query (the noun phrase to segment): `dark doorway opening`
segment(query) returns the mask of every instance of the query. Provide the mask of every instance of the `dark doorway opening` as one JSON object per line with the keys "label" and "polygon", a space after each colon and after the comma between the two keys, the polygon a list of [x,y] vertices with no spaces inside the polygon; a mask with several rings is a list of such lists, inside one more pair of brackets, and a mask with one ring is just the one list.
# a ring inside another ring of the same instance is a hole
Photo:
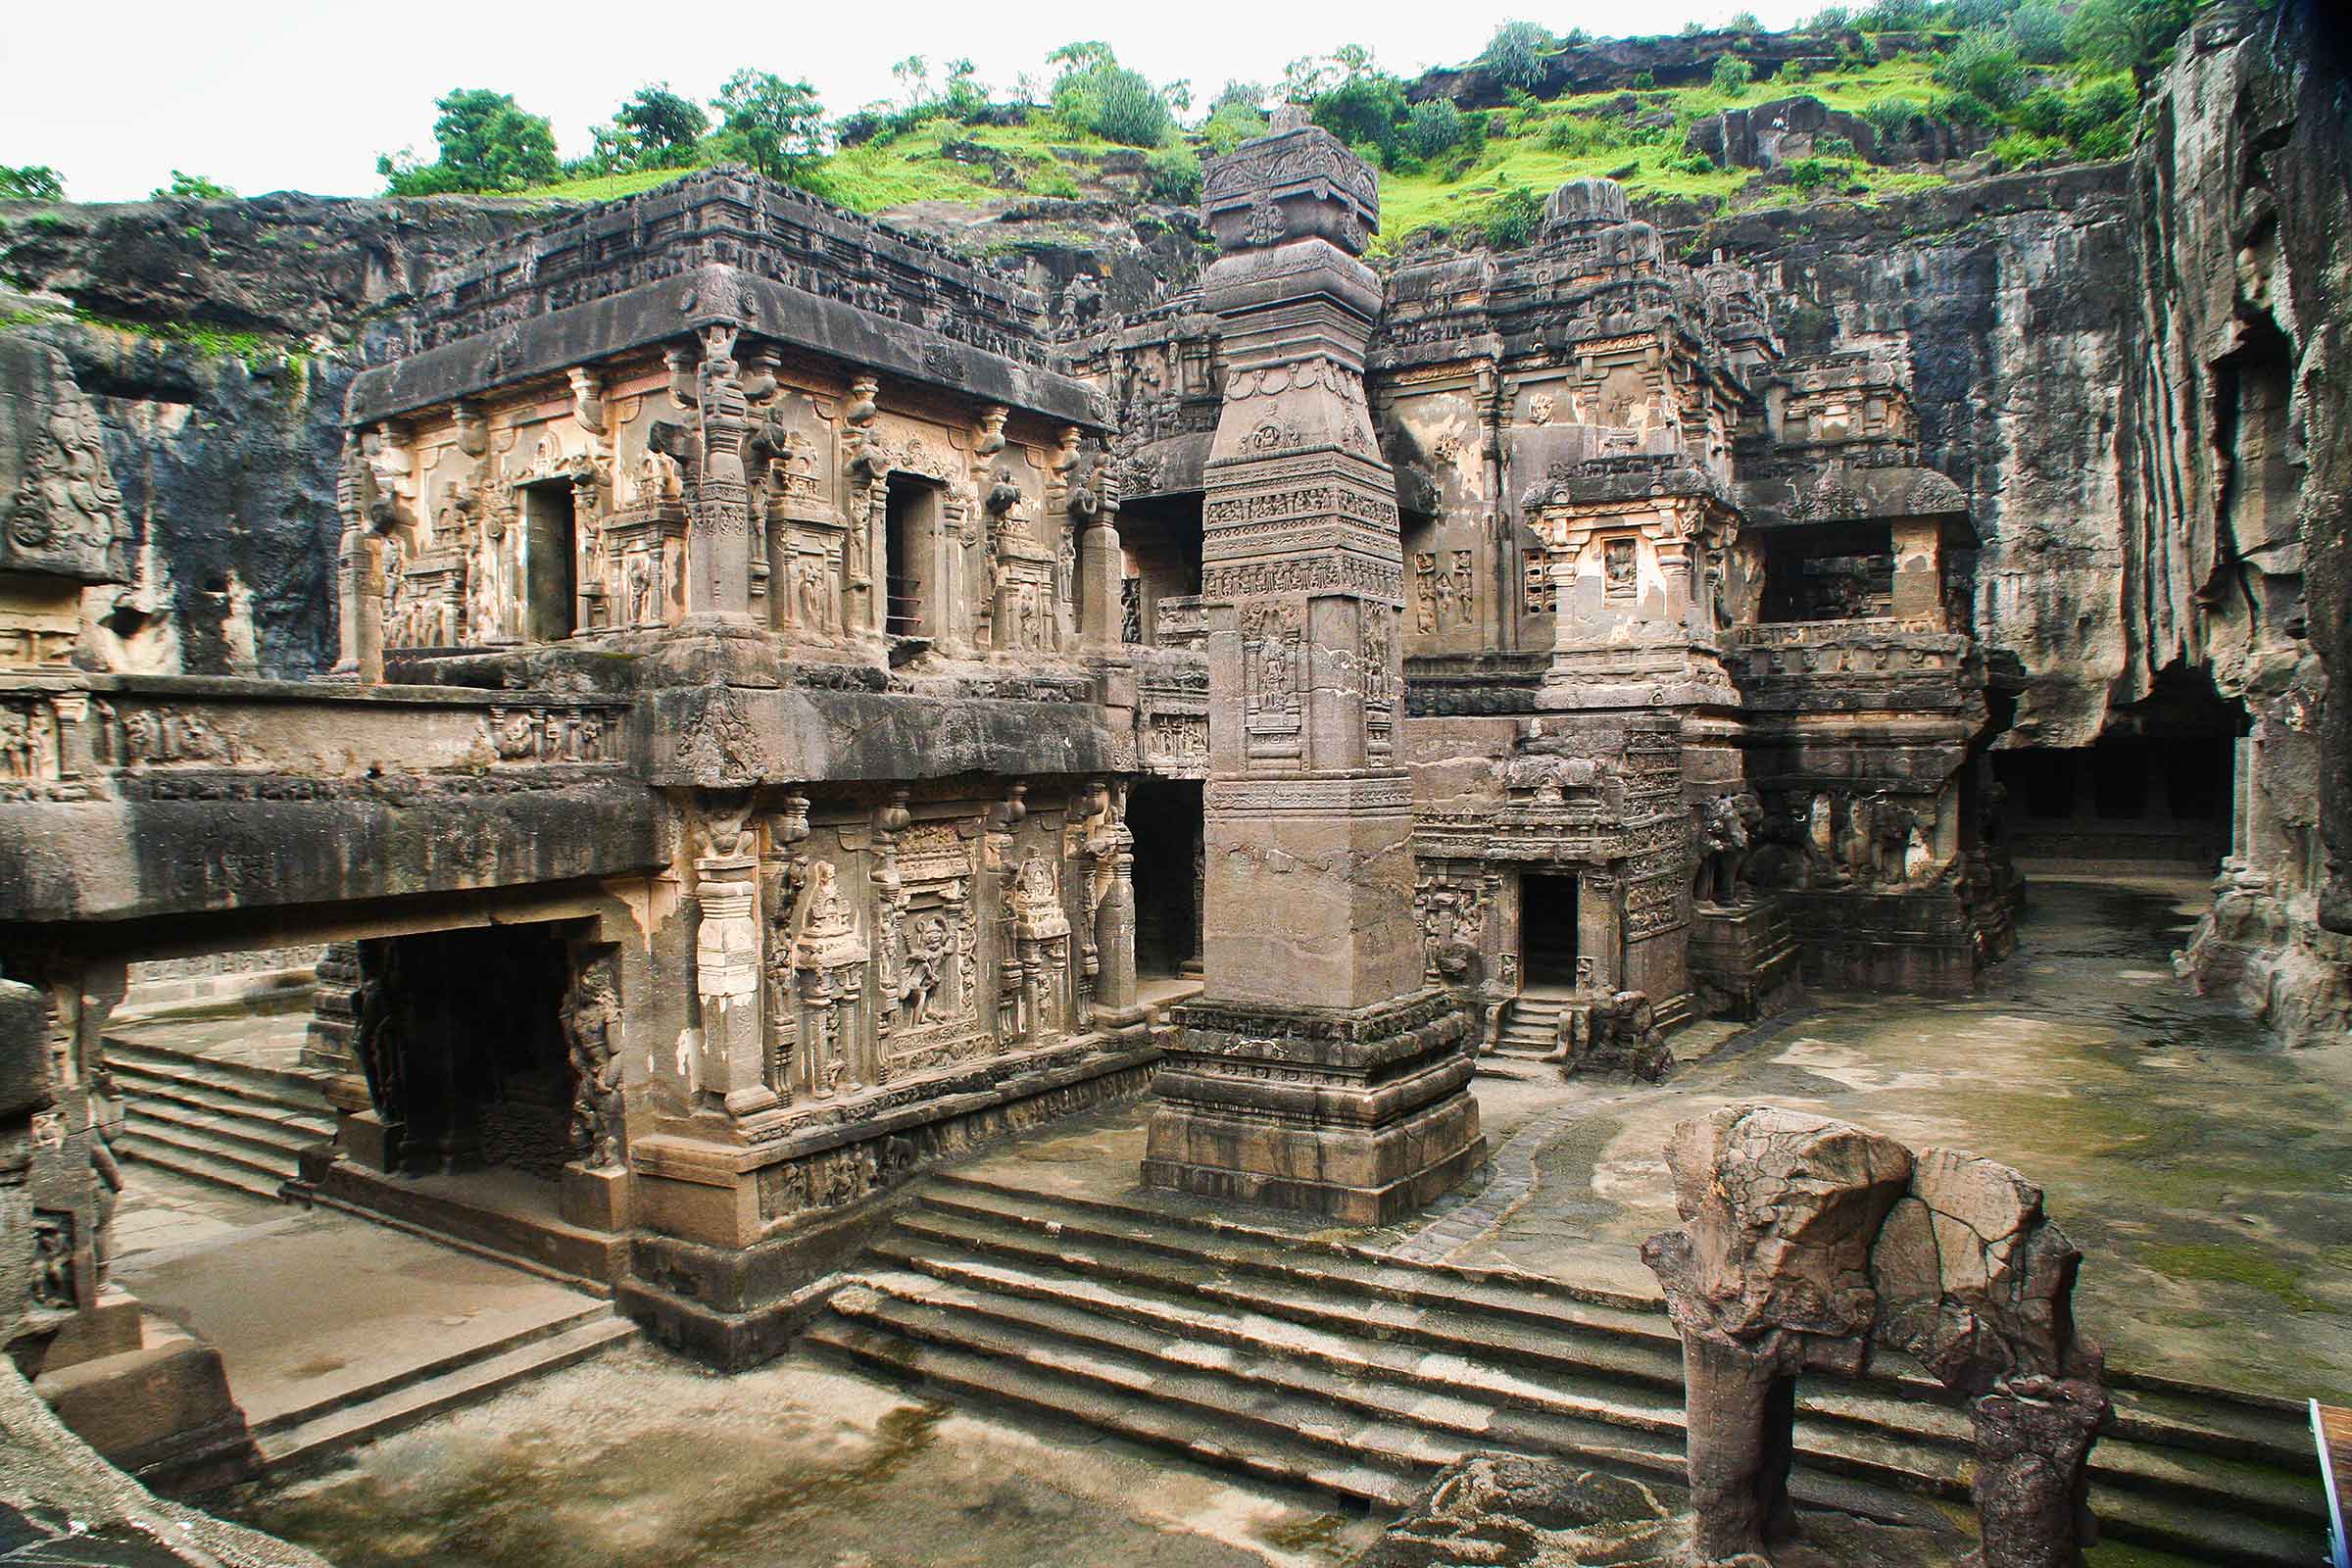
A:
{"label": "dark doorway opening", "polygon": [[1579,944],[1577,878],[1563,875],[1527,875],[1521,880],[1521,942],[1524,979],[1529,988],[1567,989],[1575,985]]}
{"label": "dark doorway opening", "polygon": [[573,487],[568,482],[531,485],[524,490],[524,564],[527,638],[533,642],[551,642],[569,637],[576,629],[575,559],[577,544]]}
{"label": "dark doorway opening", "polygon": [[886,631],[893,636],[916,637],[933,635],[931,565],[937,551],[941,487],[927,481],[895,474],[888,481],[886,504]]}
{"label": "dark doorway opening", "polygon": [[552,1180],[571,1154],[572,1079],[561,1013],[570,975],[566,947],[555,925],[478,928],[373,940],[360,944],[365,998],[356,1043],[394,1164],[414,1174],[502,1166]]}
{"label": "dark doorway opening", "polygon": [[1995,777],[2003,789],[2001,832],[2013,855],[2045,858],[2219,861],[2230,831],[2230,773],[2234,740],[2226,736],[2173,736],[2160,739],[2112,736],[2079,749],[2027,749],[1990,753]]}
{"label": "dark doorway opening", "polygon": [[1198,781],[1147,778],[1137,781],[1130,794],[1126,819],[1134,840],[1133,877],[1136,900],[1136,961],[1139,977],[1172,978],[1201,974],[1201,858],[1203,843],[1202,785]]}
{"label": "dark doorway opening", "polygon": [[1198,597],[1202,589],[1203,499],[1198,492],[1130,502],[1121,508],[1119,528],[1127,571],[1123,579],[1123,621],[1125,640],[1160,646],[1186,646],[1199,634]]}
{"label": "dark doorway opening", "polygon": [[1811,524],[1765,533],[1765,573],[1760,618],[1766,624],[1879,617],[1891,613],[1894,562],[1890,531],[1885,523]]}

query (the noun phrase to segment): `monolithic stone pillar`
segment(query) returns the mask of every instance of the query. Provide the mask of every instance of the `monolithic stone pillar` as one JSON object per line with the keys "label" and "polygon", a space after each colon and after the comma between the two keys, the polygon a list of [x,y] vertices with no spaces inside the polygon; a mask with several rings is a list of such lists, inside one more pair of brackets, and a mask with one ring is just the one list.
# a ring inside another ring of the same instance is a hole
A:
{"label": "monolithic stone pillar", "polygon": [[1109,1022],[1127,1022],[1137,1016],[1137,980],[1135,956],[1136,912],[1133,879],[1133,835],[1121,818],[1115,831],[1116,845],[1108,889],[1096,916],[1096,941],[1100,964],[1095,993],[1098,1011]]}
{"label": "monolithic stone pillar", "polygon": [[1694,1509],[1692,1555],[1701,1564],[1749,1559],[1791,1533],[1793,1517],[1788,1487],[1793,1456],[1794,1381],[1756,1357],[1696,1337],[1685,1337],[1687,1467]]}
{"label": "monolithic stone pillar", "polygon": [[1977,1470],[1971,1493],[1978,1510],[1983,1568],[2082,1568],[2083,1545],[2098,1539],[2088,1501],[2087,1455],[2109,1414],[2110,1401],[2099,1384],[2087,1380],[2028,1377],[2009,1380],[1976,1401],[1970,1411],[1977,1444]]}
{"label": "monolithic stone pillar", "polygon": [[1106,450],[1098,456],[1092,488],[1095,510],[1080,533],[1078,559],[1078,617],[1081,651],[1091,655],[1118,654],[1122,643],[1121,614],[1121,582],[1124,566],[1116,520],[1119,502],[1117,481]]}
{"label": "monolithic stone pillar", "polygon": [[748,795],[736,807],[712,801],[704,828],[710,852],[695,860],[697,908],[696,986],[700,1004],[702,1046],[697,1081],[703,1091],[721,1097],[729,1110],[741,1115],[775,1104],[777,1097],[765,1078],[765,1043],[760,1014],[762,966],[757,902],[757,858],[750,848],[746,824],[751,803]]}
{"label": "monolithic stone pillar", "polygon": [[1144,1172],[1146,1182],[1211,1196],[1269,1202],[1363,1224],[1385,1223],[1451,1187],[1484,1157],[1457,999],[1423,987],[1422,948],[1413,914],[1408,781],[1394,753],[1401,676],[1397,630],[1403,588],[1394,478],[1376,448],[1362,382],[1363,350],[1382,301],[1378,279],[1356,258],[1378,219],[1374,173],[1326,131],[1300,126],[1251,141],[1211,167],[1205,184],[1208,219],[1224,253],[1203,277],[1204,305],[1219,316],[1231,371],[1206,472],[1203,598],[1208,602],[1211,747],[1206,811],[1207,985],[1162,1073]]}
{"label": "monolithic stone pillar", "polygon": [[359,434],[347,433],[337,485],[338,512],[342,519],[337,570],[339,657],[331,677],[372,684],[381,682],[385,582],[382,564],[382,541],[368,526],[366,502],[368,480]]}
{"label": "monolithic stone pillar", "polygon": [[743,460],[743,446],[749,426],[748,400],[732,356],[736,335],[731,327],[707,328],[702,360],[694,374],[689,402],[697,417],[699,453],[690,504],[688,615],[728,626],[753,626],[750,611],[751,534],[749,493]]}
{"label": "monolithic stone pillar", "polygon": [[1902,519],[1889,525],[1895,564],[1891,582],[1891,613],[1898,618],[1932,620],[1937,629],[1944,629],[1939,518]]}

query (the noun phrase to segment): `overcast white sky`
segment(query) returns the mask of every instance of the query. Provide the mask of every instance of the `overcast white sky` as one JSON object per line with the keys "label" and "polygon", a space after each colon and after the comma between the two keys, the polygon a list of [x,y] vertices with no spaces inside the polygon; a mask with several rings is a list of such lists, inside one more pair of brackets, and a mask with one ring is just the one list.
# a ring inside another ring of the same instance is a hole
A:
{"label": "overcast white sky", "polygon": [[180,168],[252,194],[289,187],[326,194],[374,194],[376,154],[411,146],[430,158],[433,98],[459,85],[513,92],[526,109],[551,117],[564,155],[587,152],[591,133],[637,85],[656,80],[702,99],[742,65],[812,80],[832,116],[895,92],[889,66],[907,55],[973,58],[985,81],[1007,85],[1023,71],[1045,76],[1044,54],[1071,38],[1100,37],[1156,81],[1189,77],[1201,104],[1228,78],[1277,82],[1288,60],[1358,41],[1399,74],[1475,56],[1500,20],[1523,16],[1562,32],[1579,24],[1594,34],[1671,33],[1691,18],[1714,24],[1744,8],[1777,28],[1818,9],[1822,0],[1429,0],[1342,5],[1254,0],[1123,0],[1091,7],[973,5],[969,0],[892,0],[730,6],[517,0],[402,6],[319,0],[308,5],[248,0],[16,0],[0,37],[0,163],[52,165],[65,175],[69,196],[81,201],[140,199]]}

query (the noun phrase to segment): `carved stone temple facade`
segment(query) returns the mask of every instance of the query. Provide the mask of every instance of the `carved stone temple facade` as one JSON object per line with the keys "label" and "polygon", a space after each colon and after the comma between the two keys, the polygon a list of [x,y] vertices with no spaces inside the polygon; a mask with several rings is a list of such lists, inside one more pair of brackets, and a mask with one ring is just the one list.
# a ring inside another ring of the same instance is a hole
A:
{"label": "carved stone temple facade", "polygon": [[[1984,830],[1984,678],[1969,633],[1975,539],[1959,488],[1921,464],[1903,356],[1883,342],[1797,359],[1783,352],[1761,280],[1738,266],[1678,264],[1611,182],[1580,180],[1552,194],[1538,241],[1521,252],[1416,255],[1389,269],[1364,363],[1375,444],[1393,478],[1400,565],[1402,694],[1394,758],[1411,785],[1416,911],[1426,977],[1470,995],[1473,1032],[1489,1047],[1530,1016],[1573,1039],[1608,1029],[1635,993],[1666,1028],[1706,1012],[1759,1017],[1813,984],[1932,992],[1963,991],[2010,947],[2017,879]],[[1074,361],[1115,403],[1132,639],[1147,737],[1187,708],[1174,658],[1198,649],[1237,574],[1225,562],[1244,518],[1263,538],[1292,527],[1268,502],[1229,495],[1236,438],[1297,444],[1312,425],[1263,416],[1262,337],[1229,302],[1237,258],[1285,254],[1292,212],[1221,166],[1211,172],[1207,207],[1226,255],[1197,293],[1073,345]],[[1333,482],[1333,509],[1387,507],[1391,477],[1365,492]],[[1250,754],[1212,760],[1211,820],[1221,768],[1253,765]],[[1243,671],[1259,657],[1243,612]],[[1252,143],[1249,168],[1285,166]],[[1262,748],[1254,707],[1240,740]]]}
{"label": "carved stone temple facade", "polygon": [[[139,1311],[106,1277],[117,1099],[102,1040],[129,962],[329,943],[308,1061],[327,1075],[338,1129],[304,1159],[304,1193],[506,1251],[600,1288],[671,1340],[734,1366],[783,1346],[803,1288],[855,1253],[909,1176],[987,1142],[1156,1089],[1142,1182],[1371,1224],[1398,1218],[1456,1185],[1483,1161],[1473,1057],[1533,1018],[1562,1041],[1629,1041],[1654,1065],[1655,1027],[1779,1008],[1804,984],[1958,991],[2007,949],[2015,880],[1979,827],[1986,707],[1967,611],[1975,540],[1958,490],[1920,464],[1903,356],[1886,346],[1788,357],[1751,274],[1677,262],[1605,181],[1564,186],[1525,251],[1363,260],[1378,215],[1372,172],[1322,130],[1290,125],[1210,168],[1204,198],[1220,254],[1196,291],[1073,338],[1004,272],[735,170],[710,172],[521,232],[443,274],[351,386],[339,499],[338,668],[315,682],[107,671],[91,627],[124,576],[122,506],[63,361],[11,340],[0,377],[43,416],[0,455],[0,1021],[44,1067],[0,1193],[28,1223],[30,1298],[0,1304],[59,1361],[122,1352]],[[1200,986],[1173,1009],[1146,1004],[1138,968]],[[536,1179],[469,1186],[485,1166]]]}

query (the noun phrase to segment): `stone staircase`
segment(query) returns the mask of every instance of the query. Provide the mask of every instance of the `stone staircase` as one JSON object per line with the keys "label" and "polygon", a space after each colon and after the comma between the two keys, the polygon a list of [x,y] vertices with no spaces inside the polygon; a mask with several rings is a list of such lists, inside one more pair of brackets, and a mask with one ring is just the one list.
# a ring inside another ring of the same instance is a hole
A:
{"label": "stone staircase", "polygon": [[[1660,1305],[1522,1275],[1429,1264],[1119,1200],[1072,1198],[970,1171],[933,1177],[835,1293],[803,1343],[883,1373],[1184,1453],[1205,1463],[1332,1493],[1382,1510],[1400,1507],[1445,1465],[1480,1449],[1565,1456],[1639,1476],[1671,1496],[1682,1494],[1683,1389],[1679,1343]],[[2091,1500],[2107,1538],[2202,1561],[2307,1566],[2319,1555],[2326,1509],[2297,1406],[2120,1377],[2115,1427],[2095,1450]],[[1899,1368],[1860,1382],[1820,1377],[1800,1384],[1797,1499],[1892,1522],[1968,1504],[1970,1424],[1923,1372]]]}
{"label": "stone staircase", "polygon": [[433,1359],[300,1406],[273,1413],[257,1423],[252,1433],[263,1468],[272,1472],[313,1464],[453,1409],[477,1402],[516,1384],[583,1361],[638,1337],[639,1329],[601,1301],[585,1301],[577,1313],[483,1346]]}
{"label": "stone staircase", "polygon": [[1547,1055],[1557,1049],[1558,1020],[1568,999],[1565,993],[1555,994],[1530,991],[1521,993],[1509,1005],[1496,1045],[1496,1054],[1532,1058]]}
{"label": "stone staircase", "polygon": [[306,1069],[277,1069],[220,1059],[159,1040],[110,1037],[106,1044],[107,1060],[124,1103],[124,1129],[117,1152],[136,1161],[273,1200],[299,1181],[298,1152],[334,1135],[337,1121],[321,1090],[325,1074]]}

